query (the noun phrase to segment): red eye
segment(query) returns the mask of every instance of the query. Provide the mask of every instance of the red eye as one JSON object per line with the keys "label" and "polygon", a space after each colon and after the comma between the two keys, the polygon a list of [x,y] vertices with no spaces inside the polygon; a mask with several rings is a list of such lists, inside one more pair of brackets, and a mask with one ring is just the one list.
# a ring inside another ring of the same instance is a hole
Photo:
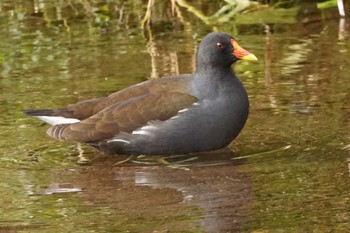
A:
{"label": "red eye", "polygon": [[218,42],[216,45],[217,48],[224,48],[224,45]]}

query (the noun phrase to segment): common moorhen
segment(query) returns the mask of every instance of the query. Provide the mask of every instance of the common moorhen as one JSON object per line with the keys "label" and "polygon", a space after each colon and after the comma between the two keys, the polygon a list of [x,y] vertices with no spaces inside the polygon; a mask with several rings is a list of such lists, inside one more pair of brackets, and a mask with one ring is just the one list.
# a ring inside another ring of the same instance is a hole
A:
{"label": "common moorhen", "polygon": [[235,75],[231,65],[239,59],[248,60],[258,60],[254,55],[238,45],[235,39],[226,33],[218,32],[213,32],[204,37],[198,48],[195,73],[165,77],[158,79],[146,81],[129,87],[105,97],[83,101],[61,109],[49,109],[27,110],[24,113],[38,118],[52,125],[47,132],[53,138],[63,140],[87,143],[107,154],[142,154],[146,155],[155,154],[183,154],[220,149],[228,145],[239,133],[245,124],[249,110],[249,101],[245,88]]}

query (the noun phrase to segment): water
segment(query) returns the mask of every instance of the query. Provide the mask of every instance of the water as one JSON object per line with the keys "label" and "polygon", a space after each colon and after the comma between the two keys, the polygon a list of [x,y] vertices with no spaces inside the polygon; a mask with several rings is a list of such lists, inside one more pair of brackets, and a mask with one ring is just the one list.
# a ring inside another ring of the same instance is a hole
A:
{"label": "water", "polygon": [[[61,107],[82,100],[105,95],[150,78],[193,71],[195,51],[199,40],[214,27],[205,24],[195,15],[181,8],[182,18],[169,19],[167,4],[159,6],[152,30],[138,30],[145,11],[145,5],[134,0],[127,4],[111,3],[109,11],[96,14],[93,7],[104,7],[91,4],[71,6],[48,1],[29,3],[2,1],[0,5],[2,9],[0,16],[0,59],[1,63],[0,128],[0,196],[0,231],[9,232],[270,232],[350,232],[350,182],[350,78],[348,26],[342,27],[334,12],[326,12],[323,21],[317,9],[306,14],[293,10],[282,12],[289,17],[280,23],[268,22],[272,33],[264,33],[265,28],[260,23],[215,25],[216,29],[234,34],[241,45],[253,52],[261,60],[256,64],[239,62],[234,69],[247,88],[251,103],[251,113],[243,132],[227,149],[197,155],[163,158],[125,157],[105,157],[87,146],[51,140],[45,133],[47,126],[34,119],[23,116],[21,110],[31,108]],[[203,11],[212,13],[219,7],[213,2],[202,4]]]}

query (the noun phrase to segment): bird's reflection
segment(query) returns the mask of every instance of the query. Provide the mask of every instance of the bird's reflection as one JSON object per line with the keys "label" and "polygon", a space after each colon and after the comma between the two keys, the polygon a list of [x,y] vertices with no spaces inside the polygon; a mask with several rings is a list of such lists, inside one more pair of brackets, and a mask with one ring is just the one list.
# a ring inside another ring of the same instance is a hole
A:
{"label": "bird's reflection", "polygon": [[[207,232],[216,232],[240,230],[246,220],[244,212],[252,195],[251,179],[248,174],[242,172],[237,164],[233,163],[232,153],[225,151],[199,155],[197,160],[184,158],[187,162],[186,166],[174,167],[159,164],[155,165],[136,164],[129,162],[115,167],[116,162],[122,158],[102,157],[94,161],[92,166],[75,169],[56,171],[53,181],[54,185],[71,183],[70,187],[80,191],[76,193],[89,203],[108,206],[126,214],[135,214],[146,213],[156,219],[164,217],[164,212],[176,216],[183,214],[184,219],[188,218],[186,224],[191,223],[195,229],[203,229]],[[54,190],[50,190],[50,194],[55,193]],[[183,227],[184,222],[179,222]]]}

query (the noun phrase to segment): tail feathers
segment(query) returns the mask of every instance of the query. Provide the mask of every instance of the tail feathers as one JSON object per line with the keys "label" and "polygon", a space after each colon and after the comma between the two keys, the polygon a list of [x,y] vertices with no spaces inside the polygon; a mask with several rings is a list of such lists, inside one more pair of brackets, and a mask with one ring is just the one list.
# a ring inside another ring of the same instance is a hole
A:
{"label": "tail feathers", "polygon": [[24,110],[23,113],[30,116],[59,116],[67,118],[77,118],[74,113],[74,112],[69,110],[65,108],[61,108],[63,109],[34,109]]}
{"label": "tail feathers", "polygon": [[55,111],[52,109],[33,109],[35,110],[30,109],[29,110],[25,110],[22,112],[26,115],[33,116],[55,116]]}
{"label": "tail feathers", "polygon": [[81,120],[74,118],[73,113],[65,109],[56,109],[58,110],[50,109],[38,109],[34,110],[27,110],[23,111],[24,114],[35,117],[51,125],[69,124],[78,122]]}

